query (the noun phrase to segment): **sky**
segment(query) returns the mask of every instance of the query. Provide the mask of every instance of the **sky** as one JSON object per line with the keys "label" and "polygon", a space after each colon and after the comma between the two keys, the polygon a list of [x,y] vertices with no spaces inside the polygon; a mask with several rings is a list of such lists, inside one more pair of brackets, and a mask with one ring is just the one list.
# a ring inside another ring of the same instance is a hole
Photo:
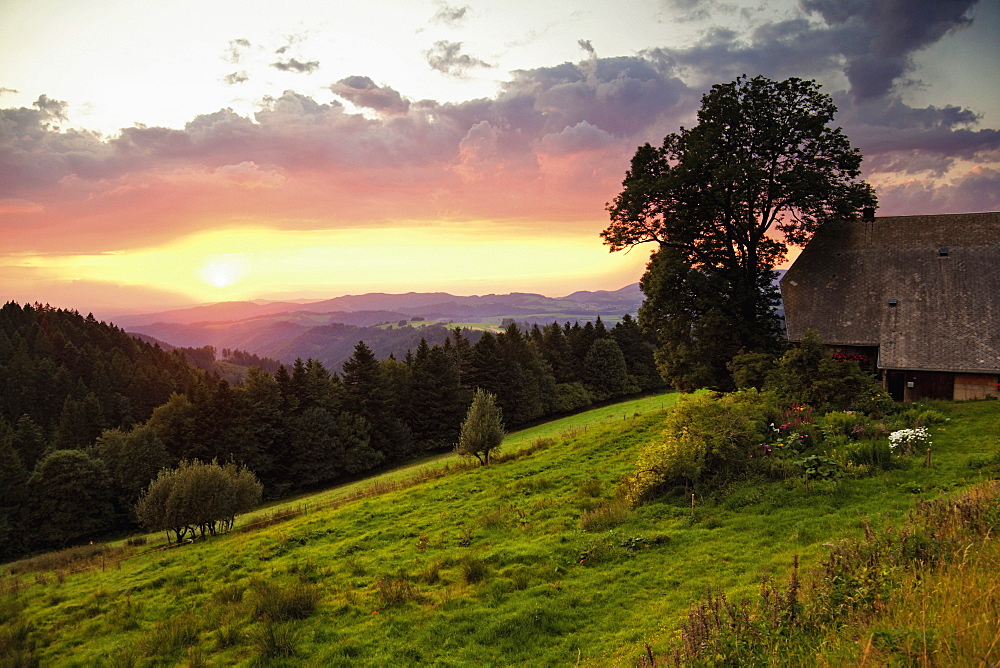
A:
{"label": "sky", "polygon": [[636,147],[693,124],[703,93],[742,74],[815,79],[840,108],[836,121],[865,156],[864,177],[877,188],[881,215],[1000,211],[1000,0],[632,0],[604,1],[284,0],[281,4],[241,0],[0,0],[0,263],[0,299],[22,303],[40,302],[104,316],[210,302],[250,299],[317,299],[370,292],[446,291],[466,295],[517,291],[559,296],[579,290],[614,290],[639,280],[651,248],[611,254],[598,237]]}

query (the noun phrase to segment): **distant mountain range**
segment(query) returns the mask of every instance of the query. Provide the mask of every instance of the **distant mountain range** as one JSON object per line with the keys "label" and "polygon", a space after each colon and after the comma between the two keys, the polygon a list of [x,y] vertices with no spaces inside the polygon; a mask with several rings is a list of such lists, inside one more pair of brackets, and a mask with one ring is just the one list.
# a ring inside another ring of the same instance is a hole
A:
{"label": "distant mountain range", "polygon": [[378,357],[403,356],[424,338],[431,344],[443,342],[453,324],[468,324],[484,329],[512,319],[520,323],[581,322],[594,321],[599,315],[611,325],[627,313],[635,315],[644,298],[637,283],[615,291],[580,291],[558,299],[527,293],[514,293],[503,295],[457,296],[446,293],[369,294],[344,296],[317,302],[226,302],[184,309],[115,318],[115,324],[130,332],[180,347],[201,347],[209,344],[219,349],[238,349],[290,363],[299,357],[318,359],[333,370],[338,370],[359,340],[364,340]]}

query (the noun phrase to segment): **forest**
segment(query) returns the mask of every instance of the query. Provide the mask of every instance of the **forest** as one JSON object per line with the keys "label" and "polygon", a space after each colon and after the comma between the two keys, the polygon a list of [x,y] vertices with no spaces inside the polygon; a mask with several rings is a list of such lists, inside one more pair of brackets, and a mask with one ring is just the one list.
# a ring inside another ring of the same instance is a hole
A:
{"label": "forest", "polygon": [[8,559],[38,550],[56,548],[135,528],[135,502],[161,470],[192,460],[245,466],[262,482],[265,498],[278,498],[429,453],[453,448],[476,388],[495,394],[507,429],[663,386],[653,360],[654,346],[628,314],[611,329],[601,321],[525,326],[510,323],[500,334],[485,333],[474,343],[458,328],[439,346],[422,341],[402,359],[378,359],[362,340],[339,372],[309,358],[271,373],[253,365],[235,385],[188,362],[191,350],[166,351],[87,315],[43,305],[5,304],[0,311],[0,525],[0,558]]}

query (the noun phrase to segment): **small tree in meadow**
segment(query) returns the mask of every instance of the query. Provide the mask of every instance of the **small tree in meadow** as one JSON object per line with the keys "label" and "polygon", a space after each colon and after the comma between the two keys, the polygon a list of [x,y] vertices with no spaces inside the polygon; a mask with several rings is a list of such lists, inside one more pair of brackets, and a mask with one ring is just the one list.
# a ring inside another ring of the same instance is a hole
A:
{"label": "small tree in meadow", "polygon": [[460,455],[477,457],[482,465],[488,465],[491,452],[497,449],[503,441],[505,433],[501,410],[497,403],[494,395],[480,388],[476,390],[472,403],[462,424],[458,443],[455,450]]}
{"label": "small tree in meadow", "polygon": [[178,543],[189,534],[193,537],[198,529],[202,536],[216,533],[218,529],[231,530],[237,515],[251,510],[260,502],[262,487],[254,474],[247,469],[230,463],[223,466],[214,461],[208,464],[195,460],[181,461],[177,469],[163,469],[142,495],[135,506],[136,517],[142,525],[151,530],[163,530],[174,533]]}

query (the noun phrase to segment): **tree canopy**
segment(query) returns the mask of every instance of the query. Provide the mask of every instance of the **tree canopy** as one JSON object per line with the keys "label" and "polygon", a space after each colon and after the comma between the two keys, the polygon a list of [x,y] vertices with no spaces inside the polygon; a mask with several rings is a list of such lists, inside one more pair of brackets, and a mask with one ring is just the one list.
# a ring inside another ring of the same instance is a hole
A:
{"label": "tree canopy", "polygon": [[[743,76],[728,84],[716,84],[703,98],[696,126],[667,135],[659,148],[646,143],[635,152],[621,192],[608,207],[611,223],[600,235],[613,252],[651,241],[659,245],[642,285],[647,300],[639,319],[643,328],[660,335],[659,368],[666,379],[681,387],[695,382],[726,386],[725,362],[741,349],[759,349],[777,341],[780,329],[772,308],[777,301],[772,269],[785,258],[787,245],[804,245],[819,227],[832,221],[853,219],[877,202],[871,185],[859,180],[862,157],[840,128],[830,127],[837,107],[815,82],[792,78],[782,81]],[[709,331],[697,331],[703,317],[714,321]],[[722,336],[706,347],[708,334]],[[702,373],[691,373],[691,366],[702,366]]]}

